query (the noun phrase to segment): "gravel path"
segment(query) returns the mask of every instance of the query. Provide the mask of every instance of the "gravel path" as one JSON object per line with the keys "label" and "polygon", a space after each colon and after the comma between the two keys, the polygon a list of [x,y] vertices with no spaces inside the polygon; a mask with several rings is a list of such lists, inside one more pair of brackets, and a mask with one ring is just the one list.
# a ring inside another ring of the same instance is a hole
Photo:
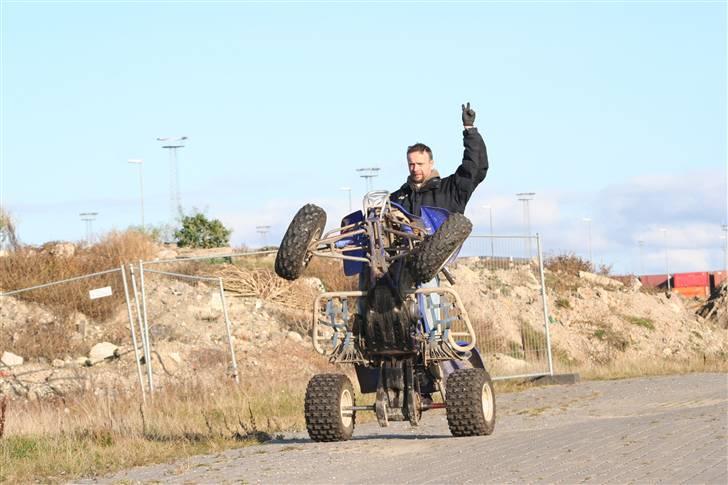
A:
{"label": "gravel path", "polygon": [[413,428],[403,423],[394,423],[387,428],[380,428],[374,423],[359,425],[352,441],[341,443],[314,443],[304,434],[293,434],[267,444],[211,455],[191,457],[174,463],[138,468],[121,472],[113,476],[82,483],[112,483],[122,481],[282,483],[534,483],[728,483],[728,376],[724,374],[693,374],[689,375],[606,381],[584,382],[571,386],[550,386],[497,396],[498,421],[492,437],[451,438],[443,411],[425,413],[421,427]]}

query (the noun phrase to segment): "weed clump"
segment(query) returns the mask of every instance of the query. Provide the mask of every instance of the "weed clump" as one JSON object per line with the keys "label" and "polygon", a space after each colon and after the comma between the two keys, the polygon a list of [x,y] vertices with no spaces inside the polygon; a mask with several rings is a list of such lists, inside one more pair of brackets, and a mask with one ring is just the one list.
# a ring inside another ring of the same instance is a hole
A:
{"label": "weed clump", "polygon": [[572,308],[570,303],[568,299],[564,298],[557,298],[555,302],[556,307],[566,309],[570,309]]}
{"label": "weed clump", "polygon": [[649,330],[654,330],[655,328],[653,319],[634,316],[626,316],[625,319],[633,325],[648,329]]}

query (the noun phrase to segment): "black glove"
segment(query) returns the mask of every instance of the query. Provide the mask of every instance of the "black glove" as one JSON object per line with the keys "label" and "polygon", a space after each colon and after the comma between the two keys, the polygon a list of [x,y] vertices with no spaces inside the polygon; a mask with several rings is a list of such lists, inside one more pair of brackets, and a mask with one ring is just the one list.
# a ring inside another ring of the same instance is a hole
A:
{"label": "black glove", "polygon": [[470,104],[468,101],[467,105],[462,105],[462,120],[464,126],[473,126],[475,120],[476,114],[474,110],[470,108]]}

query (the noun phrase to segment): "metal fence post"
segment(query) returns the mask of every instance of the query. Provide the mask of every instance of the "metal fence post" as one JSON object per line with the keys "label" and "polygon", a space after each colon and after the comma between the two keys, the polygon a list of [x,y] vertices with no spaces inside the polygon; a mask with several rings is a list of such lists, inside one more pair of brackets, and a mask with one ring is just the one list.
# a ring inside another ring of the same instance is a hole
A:
{"label": "metal fence post", "polygon": [[134,350],[135,357],[143,403],[146,404],[146,395],[140,361],[139,351],[136,337],[130,300],[127,280],[123,263],[120,268],[122,277],[122,281],[124,288],[125,297],[129,320],[132,343]]}
{"label": "metal fence post", "polygon": [[548,361],[549,371],[549,375],[554,376],[553,367],[552,352],[550,334],[550,324],[548,316],[548,307],[546,289],[545,285],[544,270],[541,242],[541,238],[539,233],[536,233],[539,267],[540,275],[541,291],[543,302],[544,324],[546,340]]}
{"label": "metal fence post", "polygon": [[141,300],[144,329],[144,333],[146,341],[146,355],[151,393],[154,390],[153,381],[152,365],[148,322],[147,317],[147,309],[146,302],[145,285],[143,261],[139,260],[140,283],[141,289]]}
{"label": "metal fence post", "polygon": [[219,289],[223,312],[225,321],[228,340],[231,355],[233,376],[235,380],[239,385],[239,378],[236,359],[235,355],[230,322],[228,315],[224,293],[223,281],[222,278],[218,278],[219,285]]}
{"label": "metal fence post", "polygon": [[140,329],[140,338],[141,336],[145,362],[147,369],[147,373],[150,395],[153,395],[153,387],[150,363],[147,357],[147,349],[148,343],[145,337],[144,330],[143,319],[139,299],[135,273],[133,265],[129,265],[131,275],[132,285],[132,289],[134,294],[138,320],[138,324]]}

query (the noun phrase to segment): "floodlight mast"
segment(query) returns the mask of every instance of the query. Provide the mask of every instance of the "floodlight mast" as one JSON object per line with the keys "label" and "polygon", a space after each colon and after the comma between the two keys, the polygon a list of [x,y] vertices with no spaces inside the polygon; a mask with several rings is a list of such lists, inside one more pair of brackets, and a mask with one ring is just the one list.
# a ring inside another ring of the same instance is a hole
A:
{"label": "floodlight mast", "polygon": [[262,235],[263,247],[267,247],[267,239],[266,234],[270,231],[271,227],[270,225],[259,225],[261,226],[256,226],[256,232],[257,232]]}
{"label": "floodlight mast", "polygon": [[86,231],[86,241],[89,246],[92,244],[93,234],[92,223],[96,218],[99,212],[85,212],[79,214],[82,221],[85,221]]}
{"label": "floodlight mast", "polygon": [[166,137],[158,137],[156,141],[165,142],[162,148],[169,150],[170,190],[170,224],[174,227],[175,218],[182,215],[181,200],[179,186],[179,174],[177,156],[177,150],[185,146],[183,142],[189,138],[186,136],[170,136]]}
{"label": "floodlight mast", "polygon": [[380,168],[376,167],[369,167],[367,168],[357,168],[356,171],[360,173],[360,177],[365,178],[367,193],[372,191],[372,179],[378,175]]}

